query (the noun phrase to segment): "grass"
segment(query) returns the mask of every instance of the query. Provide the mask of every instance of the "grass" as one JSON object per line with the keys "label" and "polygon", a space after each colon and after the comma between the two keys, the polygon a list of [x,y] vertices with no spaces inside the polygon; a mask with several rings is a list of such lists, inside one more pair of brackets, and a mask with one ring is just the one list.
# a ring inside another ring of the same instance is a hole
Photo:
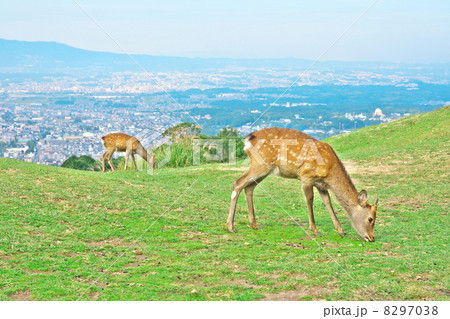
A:
{"label": "grass", "polygon": [[[351,227],[348,217],[336,203],[338,215],[348,236],[340,239],[318,195],[315,202],[316,221],[323,236],[312,239],[307,228],[307,213],[299,182],[270,176],[261,185],[282,205],[281,209],[260,187],[255,190],[255,207],[260,230],[256,231],[247,226],[247,215],[244,195],[239,200],[236,221],[237,234],[228,233],[225,228],[232,183],[246,168],[219,164],[157,170],[155,175],[132,171],[113,173],[89,172],[50,167],[0,158],[0,300],[313,300],[450,300],[448,268],[449,208],[448,192],[450,107],[433,112],[378,126],[367,128],[328,140],[348,166],[358,189],[366,188],[372,201],[379,196],[380,204],[376,228],[377,242],[370,243],[363,242]],[[288,215],[292,215],[303,228],[298,226]]]}

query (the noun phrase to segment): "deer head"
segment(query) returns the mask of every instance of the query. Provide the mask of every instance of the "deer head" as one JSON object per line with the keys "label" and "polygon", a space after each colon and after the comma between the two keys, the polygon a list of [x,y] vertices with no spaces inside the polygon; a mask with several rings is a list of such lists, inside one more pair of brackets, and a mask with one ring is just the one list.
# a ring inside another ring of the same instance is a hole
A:
{"label": "deer head", "polygon": [[378,203],[378,198],[373,206],[368,203],[368,196],[366,191],[363,190],[358,193],[357,200],[357,205],[350,211],[352,223],[355,229],[362,238],[369,242],[373,242],[375,240],[374,229],[375,224],[377,207]]}

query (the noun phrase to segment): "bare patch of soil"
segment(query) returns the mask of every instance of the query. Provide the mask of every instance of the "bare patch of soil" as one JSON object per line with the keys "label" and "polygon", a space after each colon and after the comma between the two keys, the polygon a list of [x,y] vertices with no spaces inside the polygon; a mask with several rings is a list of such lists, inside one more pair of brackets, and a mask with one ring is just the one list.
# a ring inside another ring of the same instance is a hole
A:
{"label": "bare patch of soil", "polygon": [[416,198],[406,198],[402,196],[396,196],[398,197],[388,199],[384,201],[383,202],[383,208],[387,210],[395,210],[406,206],[408,211],[409,210],[413,211],[415,212],[419,210],[424,209],[424,203],[423,201],[428,199],[426,199],[420,200]]}
{"label": "bare patch of soil", "polygon": [[308,249],[308,248],[300,243],[285,243],[285,245],[290,247],[293,248],[304,249]]}
{"label": "bare patch of soil", "polygon": [[14,257],[10,255],[6,255],[0,254],[0,259],[7,261],[14,259],[12,258]]}
{"label": "bare patch of soil", "polygon": [[350,175],[354,174],[361,175],[384,175],[387,171],[390,174],[404,174],[404,172],[400,173],[399,169],[405,166],[405,162],[399,161],[392,162],[392,165],[380,165],[382,164],[374,165],[367,165],[353,161],[348,160],[343,163],[347,171]]}
{"label": "bare patch of soil", "polygon": [[248,288],[258,289],[259,288],[264,288],[264,286],[252,284],[247,281],[248,280],[242,279],[231,279],[233,280],[228,280],[224,282],[225,285],[236,286]]}
{"label": "bare patch of soil", "polygon": [[97,300],[101,295],[101,294],[97,292],[93,292],[89,294],[89,300]]}
{"label": "bare patch of soil", "polygon": [[133,262],[128,264],[125,264],[124,267],[137,267],[141,265],[141,262],[149,258],[148,257],[148,256],[140,252],[134,252],[136,256],[136,261]]}
{"label": "bare patch of soil", "polygon": [[16,301],[31,301],[32,299],[32,295],[30,290],[25,290],[27,291],[18,291],[11,294],[7,297],[11,298]]}
{"label": "bare patch of soil", "polygon": [[439,294],[443,295],[447,297],[450,297],[450,290],[448,289],[438,289],[435,291]]}
{"label": "bare patch of soil", "polygon": [[301,285],[296,286],[294,290],[285,291],[281,291],[277,293],[266,294],[266,298],[263,300],[278,301],[297,301],[303,297],[310,297],[314,300],[325,300],[325,296],[330,294],[337,289],[334,285],[334,283],[330,283],[330,285],[328,286],[305,287]]}
{"label": "bare patch of soil", "polygon": [[35,274],[49,274],[54,273],[54,270],[40,271],[42,270],[27,270],[28,273]]}
{"label": "bare patch of soil", "polygon": [[147,186],[139,184],[135,184],[125,181],[119,181],[120,185],[121,184],[137,187],[144,188]]}
{"label": "bare patch of soil", "polygon": [[183,238],[203,241],[210,242],[209,238],[230,238],[232,234],[212,234],[201,232],[187,231],[187,232],[179,234],[178,236]]}
{"label": "bare patch of soil", "polygon": [[6,169],[0,169],[0,171],[5,173],[8,174],[13,174],[20,171],[18,170],[20,169],[15,169],[10,168]]}
{"label": "bare patch of soil", "polygon": [[100,282],[95,276],[87,278],[82,276],[77,275],[73,277],[72,280],[85,284],[92,286],[90,287],[95,287],[103,289],[106,289],[111,284],[109,283]]}
{"label": "bare patch of soil", "polygon": [[140,244],[136,243],[125,242],[117,238],[110,238],[112,239],[107,239],[100,241],[92,241],[88,242],[89,245],[95,247],[100,248],[109,247],[107,246],[118,247],[129,247],[140,246],[138,245]]}

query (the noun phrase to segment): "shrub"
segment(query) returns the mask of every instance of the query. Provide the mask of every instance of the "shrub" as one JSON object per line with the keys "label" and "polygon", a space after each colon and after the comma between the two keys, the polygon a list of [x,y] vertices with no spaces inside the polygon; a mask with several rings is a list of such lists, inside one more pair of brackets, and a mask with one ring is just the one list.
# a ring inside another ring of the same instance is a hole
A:
{"label": "shrub", "polygon": [[[194,165],[194,156],[200,156],[196,160],[197,163],[218,162],[217,157],[221,159],[219,162],[227,162],[231,159],[230,148],[231,140],[234,140],[236,159],[243,159],[246,155],[243,149],[244,145],[243,140],[236,129],[231,127],[225,127],[215,136],[200,135],[201,129],[197,126],[191,123],[182,123],[172,128],[169,128],[163,135],[170,138],[170,142],[157,147],[154,152],[156,159],[156,168],[169,167],[182,167]],[[199,154],[194,154],[194,148],[200,151]],[[223,154],[217,154],[222,146]]]}
{"label": "shrub", "polygon": [[75,156],[77,155],[72,155],[62,163],[61,167],[68,168],[70,168],[80,170],[91,170],[89,171],[99,170],[99,164],[96,160],[91,157],[87,155],[82,155],[79,157]]}

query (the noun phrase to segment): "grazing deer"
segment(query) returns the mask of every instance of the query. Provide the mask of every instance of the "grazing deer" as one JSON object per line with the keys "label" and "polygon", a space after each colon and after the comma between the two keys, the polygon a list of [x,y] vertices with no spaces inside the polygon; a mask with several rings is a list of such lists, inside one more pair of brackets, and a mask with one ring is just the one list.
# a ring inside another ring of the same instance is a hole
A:
{"label": "grazing deer", "polygon": [[253,204],[253,192],[256,186],[267,176],[271,173],[287,178],[301,179],[307,204],[310,229],[314,235],[320,235],[316,227],[313,212],[313,187],[316,187],[329,212],[335,228],[341,236],[346,236],[331,204],[329,190],[334,193],[338,201],[347,212],[355,229],[361,237],[370,242],[375,241],[374,230],[378,200],[373,205],[369,205],[367,193],[364,189],[358,193],[344,166],[335,153],[331,146],[297,130],[273,127],[264,129],[251,133],[245,140],[245,145],[244,149],[250,159],[250,167],[247,172],[237,179],[234,183],[227,226],[229,231],[234,233],[234,219],[237,201],[240,193],[244,188],[248,207],[250,227],[257,229]]}
{"label": "grazing deer", "polygon": [[[147,152],[138,139],[132,136],[122,133],[111,133],[101,138],[102,144],[106,148],[106,152],[102,156],[102,169],[105,173],[105,159],[108,160],[111,167],[114,172],[116,171],[112,163],[111,158],[115,151],[122,152],[126,152],[125,159],[125,170],[127,169],[129,156],[131,155],[133,162],[135,170],[137,169],[136,163],[134,155],[137,154],[141,156],[145,161],[149,162],[149,157]],[[155,164],[155,163],[153,154],[150,158],[150,163],[153,169]]]}

